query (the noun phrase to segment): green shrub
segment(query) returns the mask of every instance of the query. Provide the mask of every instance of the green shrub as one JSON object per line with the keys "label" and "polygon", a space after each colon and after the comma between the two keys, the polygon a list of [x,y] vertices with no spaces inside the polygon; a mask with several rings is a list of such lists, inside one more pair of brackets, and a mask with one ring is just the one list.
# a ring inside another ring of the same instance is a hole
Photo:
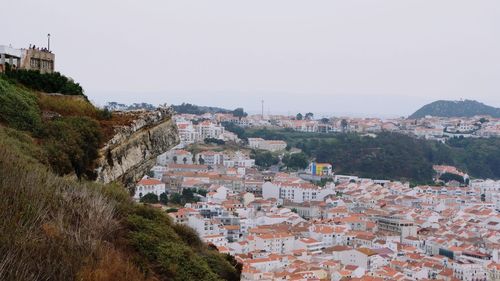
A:
{"label": "green shrub", "polygon": [[279,158],[271,153],[272,152],[261,150],[253,150],[250,156],[253,159],[255,159],[255,164],[259,166],[264,168],[268,168],[271,166],[279,163]]}
{"label": "green shrub", "polygon": [[9,70],[11,71],[6,71],[5,75],[10,79],[15,81],[25,86],[34,90],[49,93],[59,93],[69,95],[84,95],[83,88],[79,84],[75,82],[71,79],[65,76],[58,72],[48,73],[41,73],[35,70]]}
{"label": "green shrub", "polygon": [[73,96],[51,95],[43,94],[41,93],[37,95],[38,97],[38,102],[39,106],[42,111],[50,111],[58,113],[64,116],[85,116],[90,117],[96,119],[105,119],[109,117],[102,110],[97,108],[87,100],[79,96]]}
{"label": "green shrub", "polygon": [[94,179],[93,163],[98,155],[98,151],[102,138],[101,131],[98,123],[94,120],[87,117],[65,117],[47,123],[43,128],[44,146],[47,153],[49,163],[55,172],[60,175],[67,174],[74,171],[76,175],[80,178],[84,176],[90,179]]}
{"label": "green shrub", "polygon": [[456,181],[460,183],[464,183],[465,182],[463,177],[459,175],[451,173],[444,173],[438,178],[446,183],[452,181]]}
{"label": "green shrub", "polygon": [[158,197],[156,194],[152,193],[148,193],[146,194],[140,198],[140,202],[144,203],[155,204],[159,202]]}
{"label": "green shrub", "polygon": [[283,158],[283,162],[288,168],[296,170],[299,169],[304,169],[306,168],[308,164],[308,160],[307,156],[303,153],[295,153],[293,154],[286,154]]}
{"label": "green shrub", "polygon": [[9,126],[16,129],[38,133],[41,126],[41,116],[36,97],[33,93],[19,88],[4,79],[0,76],[0,122],[4,122]]}

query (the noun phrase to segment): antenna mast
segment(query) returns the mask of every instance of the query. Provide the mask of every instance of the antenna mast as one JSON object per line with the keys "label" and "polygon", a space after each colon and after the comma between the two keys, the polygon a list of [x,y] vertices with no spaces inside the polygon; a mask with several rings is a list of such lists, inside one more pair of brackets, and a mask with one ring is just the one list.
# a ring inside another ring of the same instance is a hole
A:
{"label": "antenna mast", "polygon": [[47,35],[48,43],[48,45],[47,50],[50,51],[50,36],[51,36],[49,32]]}

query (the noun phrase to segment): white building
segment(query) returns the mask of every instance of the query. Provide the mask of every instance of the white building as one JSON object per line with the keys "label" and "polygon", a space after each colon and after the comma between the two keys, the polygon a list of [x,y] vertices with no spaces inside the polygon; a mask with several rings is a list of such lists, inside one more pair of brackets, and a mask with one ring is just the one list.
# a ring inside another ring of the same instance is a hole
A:
{"label": "white building", "polygon": [[222,235],[225,237],[226,235],[221,225],[213,220],[208,218],[205,218],[200,215],[195,215],[193,216],[189,216],[188,218],[187,225],[192,228],[197,232],[200,237],[204,237],[214,235]]}
{"label": "white building", "polygon": [[214,138],[219,139],[219,136],[223,134],[224,132],[224,127],[213,123],[209,121],[204,121],[196,125],[194,125],[195,129],[199,136],[199,141],[202,141],[207,138]]}
{"label": "white building", "polygon": [[320,187],[306,182],[298,183],[277,183],[267,182],[262,185],[263,198],[265,199],[272,198],[284,200],[288,200],[295,203],[300,203],[312,201],[323,201],[325,197],[336,193],[334,189],[330,186]]}
{"label": "white building", "polygon": [[203,164],[206,165],[213,166],[223,164],[223,154],[221,153],[216,152],[212,151],[205,151],[200,153],[197,155],[197,159],[199,162],[199,158],[202,158],[204,162]]}
{"label": "white building", "polygon": [[138,200],[139,199],[143,196],[149,193],[152,193],[158,196],[161,194],[166,192],[166,187],[164,183],[163,183],[159,180],[152,178],[145,178],[138,182],[136,186],[135,191],[133,198]]}
{"label": "white building", "polygon": [[372,250],[367,248],[359,248],[353,249],[343,251],[339,254],[340,262],[344,265],[354,265],[362,268],[366,270],[369,270],[383,266],[386,262]]}
{"label": "white building", "polygon": [[225,156],[223,161],[223,165],[226,167],[239,167],[250,168],[255,166],[255,159],[251,159],[246,155],[239,151],[237,151],[234,155],[230,156]]}
{"label": "white building", "polygon": [[207,194],[207,198],[208,202],[211,202],[220,203],[225,200],[226,200],[228,195],[229,189],[223,186],[220,186],[215,189],[215,190],[208,193]]}
{"label": "white building", "polygon": [[319,241],[313,238],[300,238],[302,239],[297,239],[295,242],[295,249],[297,250],[301,250],[301,249],[305,250],[309,253],[313,254],[317,254],[321,253],[321,249],[323,246],[322,242]]}
{"label": "white building", "polygon": [[166,152],[162,154],[157,157],[157,163],[158,165],[162,165],[164,166],[172,163],[183,164],[194,164],[192,160],[193,160],[193,155],[188,151],[181,149],[174,149]]}
{"label": "white building", "polygon": [[294,242],[295,240],[293,235],[288,233],[269,233],[267,234],[263,234],[255,237],[255,242],[256,250],[262,250],[271,253],[282,254],[286,254],[291,253],[294,249]]}
{"label": "white building", "polygon": [[488,280],[487,276],[487,272],[482,264],[464,261],[457,261],[452,263],[454,277],[464,281],[484,281]]}
{"label": "white building", "polygon": [[349,230],[344,226],[319,225],[315,225],[311,227],[309,233],[310,237],[322,242],[322,247],[329,247],[342,244],[344,240],[344,234]]}
{"label": "white building", "polygon": [[226,247],[228,244],[227,238],[222,235],[216,234],[214,235],[210,235],[201,237],[204,242],[208,244],[212,244],[218,247]]}
{"label": "white building", "polygon": [[177,122],[177,126],[180,140],[181,144],[185,145],[193,143],[199,141],[200,137],[199,134],[193,125],[190,121],[186,121],[182,122]]}

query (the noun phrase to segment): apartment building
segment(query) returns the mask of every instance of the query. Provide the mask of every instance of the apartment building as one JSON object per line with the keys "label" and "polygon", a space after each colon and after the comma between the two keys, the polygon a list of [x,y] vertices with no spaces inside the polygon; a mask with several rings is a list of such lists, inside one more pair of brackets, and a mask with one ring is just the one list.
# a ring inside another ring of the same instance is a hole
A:
{"label": "apartment building", "polygon": [[261,250],[270,253],[282,254],[286,254],[291,253],[294,249],[294,244],[295,240],[293,235],[288,233],[270,233],[266,234],[262,234],[258,236],[255,236],[255,242],[256,250]]}

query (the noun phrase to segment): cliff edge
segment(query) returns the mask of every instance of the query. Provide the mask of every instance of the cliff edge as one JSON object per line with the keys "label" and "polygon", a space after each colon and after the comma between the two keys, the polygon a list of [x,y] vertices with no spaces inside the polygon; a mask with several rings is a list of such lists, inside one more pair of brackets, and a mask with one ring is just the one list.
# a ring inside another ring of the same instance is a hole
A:
{"label": "cliff edge", "polygon": [[[129,188],[142,177],[153,166],[157,156],[172,148],[179,143],[179,138],[177,128],[172,118],[173,114],[172,108],[168,107],[161,107],[154,111],[143,111],[137,114],[137,118],[130,125],[120,127],[115,130],[115,134],[100,150],[99,157],[96,162],[97,181],[104,183],[108,183],[114,181],[119,181]],[[118,112],[115,114],[128,114]]]}

